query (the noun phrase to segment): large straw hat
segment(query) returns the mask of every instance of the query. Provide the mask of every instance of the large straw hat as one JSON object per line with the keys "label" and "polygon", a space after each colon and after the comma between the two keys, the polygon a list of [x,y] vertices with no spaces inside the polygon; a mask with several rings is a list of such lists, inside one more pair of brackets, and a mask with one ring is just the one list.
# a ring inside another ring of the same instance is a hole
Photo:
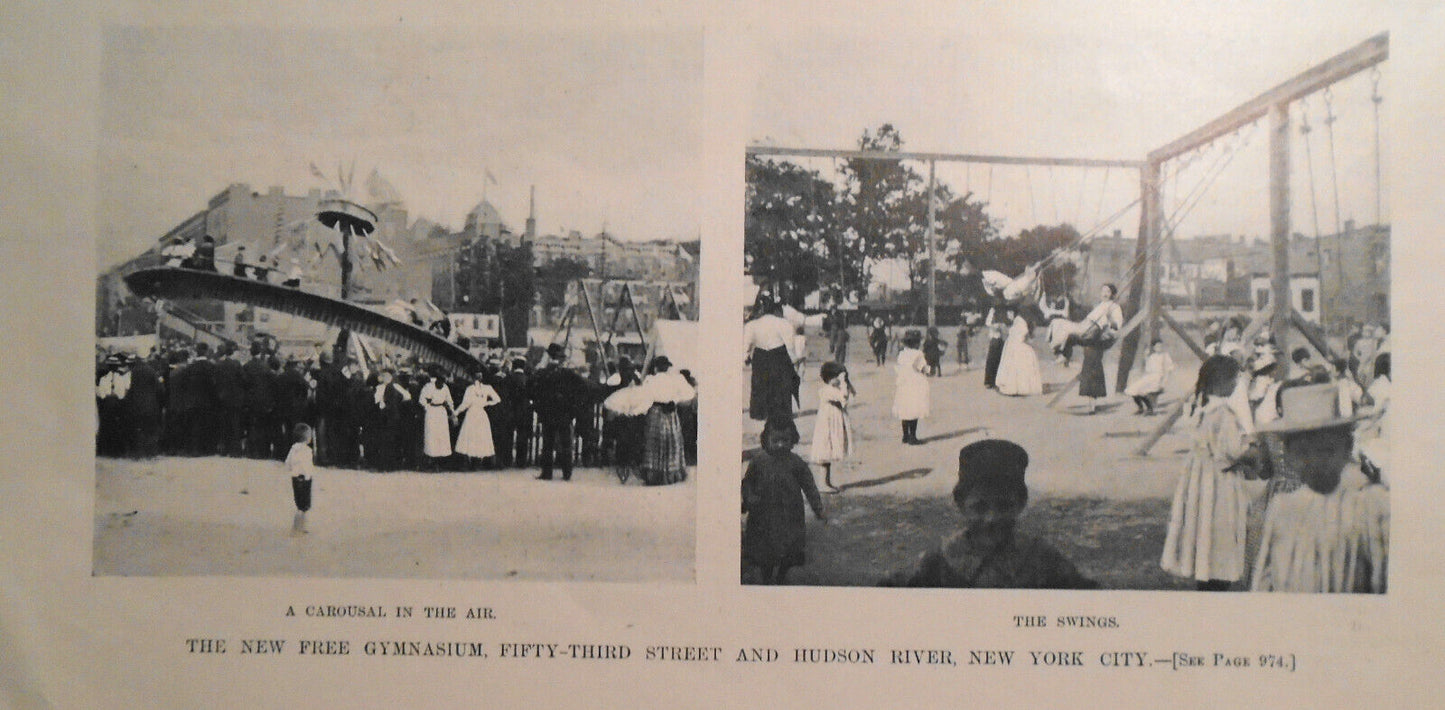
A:
{"label": "large straw hat", "polygon": [[1284,434],[1349,425],[1363,419],[1367,415],[1342,416],[1339,410],[1339,390],[1335,383],[1326,383],[1296,386],[1281,389],[1279,395],[1282,414],[1278,420],[1260,425],[1257,429],[1262,433]]}

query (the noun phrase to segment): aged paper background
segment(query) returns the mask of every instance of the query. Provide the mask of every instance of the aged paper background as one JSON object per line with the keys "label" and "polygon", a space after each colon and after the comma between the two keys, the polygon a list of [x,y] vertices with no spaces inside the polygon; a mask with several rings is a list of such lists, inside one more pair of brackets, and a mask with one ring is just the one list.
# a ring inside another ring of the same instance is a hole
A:
{"label": "aged paper background", "polygon": [[[1440,397],[1438,282],[1445,256],[1439,242],[1442,137],[1445,9],[1439,2],[1028,2],[1007,11],[953,2],[800,4],[506,3],[231,5],[16,2],[1,10],[3,233],[4,416],[0,480],[0,707],[479,707],[862,706],[1323,706],[1429,704],[1441,688],[1442,587]],[[1063,32],[1128,39],[1162,30],[1260,38],[1259,47],[1310,43],[1322,59],[1384,29],[1391,32],[1389,125],[1395,349],[1407,352],[1399,376],[1391,591],[1385,598],[1127,593],[944,592],[855,589],[743,589],[736,586],[739,387],[713,386],[703,403],[696,585],[576,584],[260,578],[92,578],[93,489],[90,369],[97,223],[95,174],[102,28],[107,25],[378,26],[510,28],[703,27],[705,39],[704,323],[719,374],[740,378],[733,358],[741,331],[730,294],[741,285],[742,169],[755,76],[768,47],[814,33],[890,37],[905,52],[912,36],[988,31],[1027,45]],[[1116,651],[1299,654],[1296,673],[1035,668],[811,666],[787,662],[792,648],[915,648]],[[184,639],[198,636],[450,640],[630,644],[630,662],[502,662],[497,660],[199,656],[184,653]],[[287,604],[434,604],[493,607],[500,619],[474,627],[455,622],[284,619]],[[1014,629],[1013,614],[1111,614],[1121,628],[1084,631]],[[645,662],[635,654],[651,644],[722,646],[726,660],[714,664]],[[739,647],[782,649],[784,662],[754,666],[730,662]]]}

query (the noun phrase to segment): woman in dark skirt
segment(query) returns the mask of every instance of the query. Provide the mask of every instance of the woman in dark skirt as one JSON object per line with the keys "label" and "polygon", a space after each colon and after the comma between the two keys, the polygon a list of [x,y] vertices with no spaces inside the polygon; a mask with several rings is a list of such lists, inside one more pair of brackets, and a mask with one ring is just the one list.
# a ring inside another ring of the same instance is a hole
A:
{"label": "woman in dark skirt", "polygon": [[1101,290],[1102,300],[1084,320],[1086,330],[1077,340],[1084,348],[1079,381],[1079,395],[1089,399],[1089,414],[1096,412],[1098,399],[1108,395],[1103,362],[1103,354],[1113,343],[1118,331],[1123,325],[1122,310],[1116,302],[1117,288],[1111,283],[1106,283]]}
{"label": "woman in dark skirt", "polygon": [[1008,329],[1013,317],[1011,309],[1001,306],[996,306],[989,310],[986,319],[986,327],[989,333],[989,343],[985,360],[984,387],[991,389],[996,387],[996,379],[1002,356]]}
{"label": "woman in dark skirt", "polygon": [[752,368],[749,414],[752,419],[762,421],[773,415],[792,416],[793,400],[797,395],[800,378],[793,365],[802,355],[793,351],[794,327],[783,316],[782,304],[763,294],[758,300],[756,311],[758,315],[745,325],[745,346]]}
{"label": "woman in dark skirt", "polygon": [[642,383],[630,361],[625,356],[620,358],[613,392],[602,402],[607,414],[607,420],[604,428],[607,444],[603,447],[611,454],[610,458],[619,481],[625,484],[633,475],[638,473],[643,463],[648,413],[652,405],[652,401],[641,387]]}

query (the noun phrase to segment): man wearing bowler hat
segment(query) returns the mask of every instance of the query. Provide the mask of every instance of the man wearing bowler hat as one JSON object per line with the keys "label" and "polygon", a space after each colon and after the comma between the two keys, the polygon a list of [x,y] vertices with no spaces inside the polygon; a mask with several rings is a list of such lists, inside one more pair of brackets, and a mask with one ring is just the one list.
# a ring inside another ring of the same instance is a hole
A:
{"label": "man wearing bowler hat", "polygon": [[554,462],[562,469],[562,481],[570,480],[572,472],[573,421],[579,406],[586,398],[586,383],[582,376],[566,366],[566,349],[562,344],[554,343],[547,348],[548,364],[537,372],[530,385],[530,397],[542,429],[542,438],[538,461],[541,468],[538,480],[551,480]]}

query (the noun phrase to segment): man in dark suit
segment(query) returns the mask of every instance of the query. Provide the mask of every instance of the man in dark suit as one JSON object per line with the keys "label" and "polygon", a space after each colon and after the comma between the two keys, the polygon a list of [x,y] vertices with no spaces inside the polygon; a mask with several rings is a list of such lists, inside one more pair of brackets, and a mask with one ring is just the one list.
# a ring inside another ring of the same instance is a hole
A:
{"label": "man in dark suit", "polygon": [[216,272],[215,255],[216,246],[214,237],[210,235],[205,235],[196,250],[193,258],[194,268],[198,270]]}
{"label": "man in dark suit", "polygon": [[227,342],[219,350],[220,357],[215,364],[215,387],[217,406],[216,420],[218,441],[221,453],[228,456],[240,456],[246,395],[243,367],[235,357],[236,345]]}
{"label": "man in dark suit", "polygon": [[[275,382],[276,407],[275,414],[279,428],[282,433],[292,432],[297,424],[304,421],[308,404],[310,391],[298,361],[293,358],[288,360],[277,376]],[[284,459],[289,452],[288,446],[282,445],[275,447],[274,457]],[[279,366],[279,362],[273,357],[271,361],[273,372]]]}
{"label": "man in dark suit", "polygon": [[250,274],[250,268],[246,260],[245,246],[243,245],[238,247],[233,261],[232,275],[241,278],[248,278]]}
{"label": "man in dark suit", "polygon": [[267,362],[268,356],[260,342],[251,345],[251,358],[243,365],[243,379],[245,391],[245,433],[247,453],[252,458],[271,458],[274,446],[283,441],[279,427],[274,416],[276,401],[275,391],[276,375]]}
{"label": "man in dark suit", "polygon": [[562,468],[562,481],[570,480],[572,471],[573,423],[579,409],[587,401],[587,385],[582,376],[566,366],[564,345],[554,343],[547,348],[548,364],[537,372],[530,386],[531,400],[542,429],[542,440],[538,458],[541,469],[540,480],[551,480],[554,462]]}
{"label": "man in dark suit", "polygon": [[156,369],[144,358],[135,360],[135,365],[131,370],[131,383],[126,396],[124,409],[131,428],[131,439],[134,445],[130,453],[134,456],[150,459],[159,453],[159,439],[162,411],[162,385]]}
{"label": "man in dark suit", "polygon": [[162,418],[162,451],[168,455],[180,455],[188,452],[189,424],[181,414],[180,400],[182,373],[192,354],[183,347],[170,354],[162,384],[165,397]]}
{"label": "man in dark suit", "polygon": [[532,438],[533,412],[530,400],[530,375],[527,370],[527,361],[521,358],[515,358],[498,388],[502,402],[500,406],[505,408],[505,431],[501,442],[497,444],[498,448],[506,450],[504,466],[526,467],[529,462],[529,451]]}
{"label": "man in dark suit", "polygon": [[195,357],[174,374],[175,404],[177,422],[185,433],[185,452],[191,456],[208,456],[216,454],[216,417],[217,403],[215,387],[215,364],[209,359],[210,351],[207,343],[197,343],[195,350]]}
{"label": "man in dark suit", "polygon": [[346,403],[347,378],[335,363],[331,352],[324,349],[320,356],[320,365],[316,375],[315,401],[318,420],[316,439],[316,457],[319,464],[334,465],[344,457],[342,442],[346,437],[343,433]]}

